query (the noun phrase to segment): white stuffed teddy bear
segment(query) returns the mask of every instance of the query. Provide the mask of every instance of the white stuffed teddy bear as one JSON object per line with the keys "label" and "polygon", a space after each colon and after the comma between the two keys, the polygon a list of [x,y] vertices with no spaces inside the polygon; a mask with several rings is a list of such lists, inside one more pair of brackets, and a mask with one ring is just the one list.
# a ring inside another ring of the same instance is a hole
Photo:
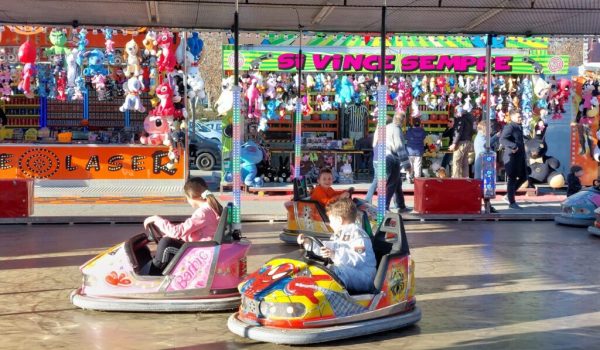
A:
{"label": "white stuffed teddy bear", "polygon": [[125,76],[129,77],[132,75],[136,77],[140,75],[142,71],[138,54],[139,49],[137,44],[133,39],[126,43],[125,47],[125,51],[124,58],[126,63],[126,67],[124,71]]}
{"label": "white stuffed teddy bear", "polygon": [[216,104],[217,108],[218,115],[224,115],[228,113],[233,107],[233,93],[232,89],[234,85],[234,80],[233,76],[228,77],[222,80],[222,92],[215,104]]}

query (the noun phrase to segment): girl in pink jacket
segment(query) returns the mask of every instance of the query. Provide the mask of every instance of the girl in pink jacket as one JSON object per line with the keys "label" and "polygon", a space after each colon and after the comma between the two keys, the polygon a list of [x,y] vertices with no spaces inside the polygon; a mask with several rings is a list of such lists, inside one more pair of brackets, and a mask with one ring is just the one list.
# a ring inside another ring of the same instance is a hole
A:
{"label": "girl in pink jacket", "polygon": [[190,178],[184,186],[184,191],[187,201],[195,210],[190,218],[179,224],[174,224],[167,220],[158,216],[151,216],[144,220],[144,225],[147,229],[150,224],[154,224],[164,235],[158,243],[156,253],[153,259],[153,265],[161,271],[163,270],[182,245],[186,242],[203,241],[210,241],[214,236],[223,208],[217,199],[208,189],[206,182],[201,178]]}

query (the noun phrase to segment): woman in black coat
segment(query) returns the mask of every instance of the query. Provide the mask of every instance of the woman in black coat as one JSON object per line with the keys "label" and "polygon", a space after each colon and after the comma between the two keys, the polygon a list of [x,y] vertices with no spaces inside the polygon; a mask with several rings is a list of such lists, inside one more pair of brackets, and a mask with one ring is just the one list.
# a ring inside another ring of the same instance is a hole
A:
{"label": "woman in black coat", "polygon": [[503,128],[500,138],[500,144],[504,147],[503,156],[503,160],[507,177],[507,194],[503,199],[509,203],[509,208],[516,209],[522,209],[515,201],[515,195],[517,190],[527,179],[526,157],[524,143],[524,137],[521,124],[522,120],[521,114],[517,112],[510,113],[511,122]]}

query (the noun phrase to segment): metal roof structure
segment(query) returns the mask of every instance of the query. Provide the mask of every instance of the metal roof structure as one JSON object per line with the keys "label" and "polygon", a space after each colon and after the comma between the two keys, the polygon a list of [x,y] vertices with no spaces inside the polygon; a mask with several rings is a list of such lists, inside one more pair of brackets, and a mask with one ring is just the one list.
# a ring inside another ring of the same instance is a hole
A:
{"label": "metal roof structure", "polygon": [[[600,34],[600,0],[387,0],[387,31],[399,33],[421,33],[454,34],[487,33],[529,35],[591,35]],[[138,26],[227,30],[233,25],[233,14],[235,10],[235,0],[164,0],[160,1],[124,0],[22,0],[16,1],[2,0],[0,8],[0,24],[70,25],[134,27]],[[380,30],[381,10],[384,0],[239,0],[240,30],[296,31],[300,24],[308,31],[341,32],[376,32]]]}

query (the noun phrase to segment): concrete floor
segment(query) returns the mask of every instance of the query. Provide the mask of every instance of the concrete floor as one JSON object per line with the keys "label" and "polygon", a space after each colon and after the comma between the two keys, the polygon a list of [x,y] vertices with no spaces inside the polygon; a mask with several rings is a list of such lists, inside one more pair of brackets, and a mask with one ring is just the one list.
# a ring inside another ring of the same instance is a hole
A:
{"label": "concrete floor", "polygon": [[[585,230],[558,226],[544,222],[454,222],[426,223],[410,222],[407,228],[411,251],[416,261],[417,299],[423,313],[421,323],[407,329],[319,346],[314,348],[387,349],[600,349],[600,239],[588,235]],[[280,346],[252,342],[229,333],[226,326],[227,313],[193,314],[145,314],[96,312],[77,309],[70,304],[68,295],[80,282],[78,266],[105,248],[141,230],[138,225],[0,225],[0,328],[3,335],[0,349],[259,349],[276,349]],[[277,235],[283,224],[244,224],[244,231],[253,243],[248,269],[254,269],[271,257],[293,251],[297,247],[280,244]]]}

